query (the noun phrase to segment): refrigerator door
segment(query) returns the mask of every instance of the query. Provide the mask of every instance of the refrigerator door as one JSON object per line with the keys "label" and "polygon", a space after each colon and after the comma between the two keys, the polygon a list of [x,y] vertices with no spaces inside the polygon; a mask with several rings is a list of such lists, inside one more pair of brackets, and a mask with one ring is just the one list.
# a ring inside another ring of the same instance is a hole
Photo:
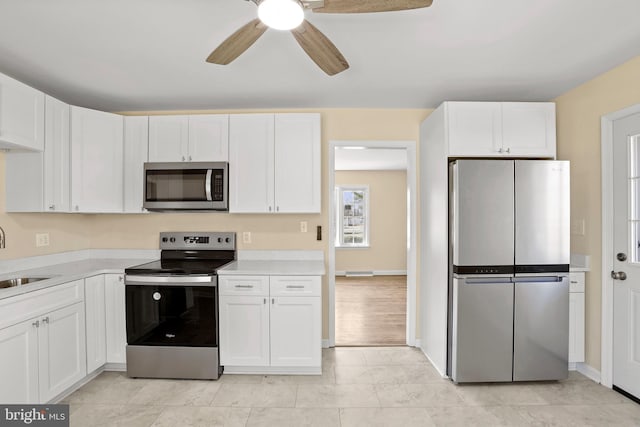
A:
{"label": "refrigerator door", "polygon": [[514,381],[554,380],[566,379],[568,375],[569,296],[569,284],[568,275],[559,275],[551,277],[515,277],[513,377]]}
{"label": "refrigerator door", "polygon": [[569,161],[516,160],[515,166],[515,256],[516,272],[526,273],[568,271],[570,252],[570,194]]}
{"label": "refrigerator door", "polygon": [[452,263],[456,266],[512,266],[514,261],[514,160],[458,160],[452,163],[451,177],[452,181],[450,198],[451,224]]}
{"label": "refrigerator door", "polygon": [[453,309],[451,363],[451,378],[456,382],[512,382],[513,320],[513,298],[514,286],[511,277],[455,277],[453,281]]}

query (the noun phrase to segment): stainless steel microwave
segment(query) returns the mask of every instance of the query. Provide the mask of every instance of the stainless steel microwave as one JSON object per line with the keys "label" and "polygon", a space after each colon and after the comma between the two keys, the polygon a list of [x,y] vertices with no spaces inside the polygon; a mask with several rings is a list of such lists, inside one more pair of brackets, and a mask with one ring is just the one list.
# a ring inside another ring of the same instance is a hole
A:
{"label": "stainless steel microwave", "polygon": [[151,211],[173,211],[177,210],[200,211],[228,211],[228,162],[176,162],[174,163],[144,163],[144,208]]}

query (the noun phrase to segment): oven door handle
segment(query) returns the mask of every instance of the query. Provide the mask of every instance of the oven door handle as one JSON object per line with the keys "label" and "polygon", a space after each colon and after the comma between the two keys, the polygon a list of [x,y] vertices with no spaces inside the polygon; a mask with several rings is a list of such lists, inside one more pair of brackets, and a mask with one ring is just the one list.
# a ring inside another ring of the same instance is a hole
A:
{"label": "oven door handle", "polygon": [[125,285],[179,285],[202,286],[216,286],[217,284],[216,276],[207,275],[179,276],[149,276],[125,275]]}
{"label": "oven door handle", "polygon": [[208,169],[206,173],[205,188],[205,190],[207,201],[212,201],[212,193],[211,189],[212,177],[213,170],[212,169]]}

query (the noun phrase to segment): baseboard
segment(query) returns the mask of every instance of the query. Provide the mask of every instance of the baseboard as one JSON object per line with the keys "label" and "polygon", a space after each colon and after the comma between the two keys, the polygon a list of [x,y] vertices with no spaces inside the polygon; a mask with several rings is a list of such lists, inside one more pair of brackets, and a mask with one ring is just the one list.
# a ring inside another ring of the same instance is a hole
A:
{"label": "baseboard", "polygon": [[414,345],[413,346],[417,348],[420,348],[421,350],[421,340],[416,338],[414,341]]}
{"label": "baseboard", "polygon": [[429,356],[420,345],[420,349],[427,359],[431,364],[434,369],[440,374],[442,378],[448,378],[448,376],[446,374],[446,372],[442,372],[438,369],[436,365]]}
{"label": "baseboard", "polygon": [[571,371],[577,371],[577,367],[575,362],[569,362],[568,366],[568,370]]}
{"label": "baseboard", "polygon": [[104,365],[104,369],[105,371],[126,372],[127,368],[126,363],[108,363]]}
{"label": "baseboard", "polygon": [[77,390],[91,381],[99,375],[105,370],[101,367],[88,374],[80,380],[49,401],[48,403],[56,404],[63,400]]}
{"label": "baseboard", "polygon": [[224,374],[259,375],[322,375],[322,367],[281,367],[259,366],[255,367],[245,366],[224,366]]}
{"label": "baseboard", "polygon": [[585,363],[576,363],[576,370],[588,378],[597,383],[601,383],[601,375],[600,371],[590,366]]}
{"label": "baseboard", "polygon": [[[360,275],[365,276],[407,276],[407,270],[371,270],[369,271],[336,271],[335,274],[337,276],[347,276],[347,273],[352,276],[356,276]],[[356,272],[358,274],[352,274]],[[367,273],[365,274],[359,274],[361,273]]]}
{"label": "baseboard", "polygon": [[330,348],[330,341],[327,339],[322,339],[322,348]]}

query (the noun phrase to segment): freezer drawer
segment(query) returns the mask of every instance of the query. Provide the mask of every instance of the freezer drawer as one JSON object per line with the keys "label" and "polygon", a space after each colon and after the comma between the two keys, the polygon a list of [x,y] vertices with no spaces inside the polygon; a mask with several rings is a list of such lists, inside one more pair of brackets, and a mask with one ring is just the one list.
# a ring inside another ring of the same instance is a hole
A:
{"label": "freezer drawer", "polygon": [[510,278],[453,278],[453,297],[451,363],[451,378],[456,382],[512,382],[513,318],[513,300],[514,286]]}
{"label": "freezer drawer", "polygon": [[568,275],[553,277],[516,277],[515,282],[514,325],[514,348],[513,377],[514,381],[554,380],[566,379],[568,375],[569,307],[569,282]]}

